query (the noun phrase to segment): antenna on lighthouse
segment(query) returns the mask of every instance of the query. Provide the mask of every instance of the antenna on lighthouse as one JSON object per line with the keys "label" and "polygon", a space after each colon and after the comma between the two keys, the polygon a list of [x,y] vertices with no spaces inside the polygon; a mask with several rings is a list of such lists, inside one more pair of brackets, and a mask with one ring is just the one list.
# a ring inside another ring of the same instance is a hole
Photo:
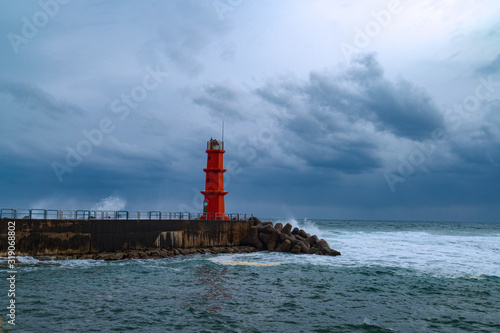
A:
{"label": "antenna on lighthouse", "polygon": [[224,121],[222,121],[222,142],[224,142]]}

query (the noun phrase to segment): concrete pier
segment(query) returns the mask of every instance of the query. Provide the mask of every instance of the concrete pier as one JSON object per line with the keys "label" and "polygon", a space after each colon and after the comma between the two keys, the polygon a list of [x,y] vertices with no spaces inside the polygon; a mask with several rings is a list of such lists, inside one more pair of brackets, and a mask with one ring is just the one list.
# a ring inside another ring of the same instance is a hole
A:
{"label": "concrete pier", "polygon": [[21,256],[65,255],[90,254],[106,252],[138,250],[144,250],[154,248],[187,248],[239,246],[248,233],[250,227],[254,225],[254,221],[242,220],[128,220],[97,220],[93,219],[83,220],[78,219],[66,220],[34,219],[18,219],[2,218],[0,222],[0,255],[5,255],[8,247],[8,221],[15,221],[16,243],[16,255]]}

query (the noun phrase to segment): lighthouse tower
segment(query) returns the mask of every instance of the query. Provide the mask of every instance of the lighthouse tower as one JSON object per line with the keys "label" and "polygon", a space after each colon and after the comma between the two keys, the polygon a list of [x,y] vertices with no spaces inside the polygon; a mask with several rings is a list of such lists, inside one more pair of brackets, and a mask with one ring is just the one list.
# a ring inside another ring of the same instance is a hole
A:
{"label": "lighthouse tower", "polygon": [[227,170],[223,168],[224,140],[209,139],[211,140],[207,142],[207,166],[204,170],[206,174],[205,186],[205,190],[200,192],[204,195],[203,208],[203,214],[199,219],[210,220],[219,220],[228,219],[225,215],[225,210],[224,197],[228,192],[224,190],[224,172]]}

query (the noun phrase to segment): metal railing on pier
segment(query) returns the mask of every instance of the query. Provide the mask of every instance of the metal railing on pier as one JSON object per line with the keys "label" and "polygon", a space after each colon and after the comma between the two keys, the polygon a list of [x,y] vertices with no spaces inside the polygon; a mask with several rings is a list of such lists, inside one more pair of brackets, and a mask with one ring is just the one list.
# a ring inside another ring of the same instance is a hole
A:
{"label": "metal railing on pier", "polygon": [[69,210],[23,209],[12,209],[0,209],[0,218],[23,219],[37,219],[60,220],[104,220],[108,219],[113,220],[193,220],[197,219],[210,220],[246,220],[254,215],[253,214],[247,215],[248,214],[230,213],[226,214],[216,213],[201,213],[179,212],[143,211],[110,211],[88,210]]}

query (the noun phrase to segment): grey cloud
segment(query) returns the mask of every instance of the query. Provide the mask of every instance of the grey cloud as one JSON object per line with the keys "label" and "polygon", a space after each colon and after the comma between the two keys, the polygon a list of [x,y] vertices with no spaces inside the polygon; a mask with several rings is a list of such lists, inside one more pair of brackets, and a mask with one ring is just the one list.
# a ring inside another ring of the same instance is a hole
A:
{"label": "grey cloud", "polygon": [[433,130],[437,128],[443,128],[444,124],[442,116],[430,97],[422,90],[417,88],[407,81],[403,80],[393,83],[383,77],[383,71],[373,55],[369,54],[355,60],[347,70],[339,75],[328,73],[311,73],[310,84],[307,93],[312,104],[317,103],[325,107],[345,113],[354,121],[360,118],[371,121],[381,130],[387,130],[398,136],[416,140],[423,140],[429,137]]}
{"label": "grey cloud", "polygon": [[488,64],[481,66],[475,70],[478,72],[478,73],[487,75],[488,74],[495,74],[499,72],[500,72],[500,54],[498,54],[496,58]]}
{"label": "grey cloud", "polygon": [[[472,204],[490,220],[498,221],[500,166],[500,128],[498,104],[485,113],[482,105],[459,129],[445,128],[440,112],[429,95],[409,82],[390,78],[374,55],[363,55],[342,69],[318,70],[335,64],[325,60],[329,54],[336,63],[334,42],[353,37],[341,34],[353,30],[342,21],[332,30],[329,21],[319,21],[307,30],[299,28],[305,21],[289,21],[295,11],[282,11],[284,2],[263,8],[262,3],[245,2],[221,20],[213,8],[213,1],[179,0],[138,2],[137,1],[72,1],[16,55],[6,38],[1,47],[3,84],[0,80],[1,134],[0,184],[4,190],[0,199],[4,206],[24,207],[36,200],[54,196],[63,200],[51,208],[67,209],[65,198],[74,198],[76,209],[113,194],[125,198],[131,210],[145,209],[178,210],[180,204],[190,205],[203,188],[206,140],[221,130],[209,117],[226,119],[226,165],[231,181],[227,181],[227,209],[274,216],[282,214],[278,207],[289,205],[291,213],[328,218],[395,218],[399,208],[400,218],[433,217],[427,207],[437,206],[446,218],[469,218],[451,208]],[[461,48],[460,55],[450,62],[439,57],[415,69],[429,53],[425,43],[412,50],[412,57],[405,58],[404,50],[398,52],[398,66],[388,64],[392,70],[407,68],[406,78],[418,74],[422,84],[429,84],[437,102],[464,100],[452,90],[478,84],[461,77],[462,70],[481,57],[476,52],[469,53],[455,40],[446,39],[433,53],[450,55]],[[447,129],[447,136],[420,168],[397,187],[397,195],[390,193],[383,175],[384,167],[398,166],[398,155],[404,155],[438,127]],[[65,163],[68,147],[75,149],[86,138],[82,131],[96,129],[102,116],[112,119],[116,129],[60,183],[51,167],[53,160]],[[104,106],[141,83],[145,65],[169,71],[169,78],[122,121],[109,106]],[[5,5],[0,24],[4,31],[20,32],[23,16],[31,18],[38,4],[12,1]],[[499,73],[500,59],[497,51],[477,70],[488,74]],[[497,25],[484,44],[475,34],[472,44],[491,51],[500,31]],[[391,36],[387,35],[373,46],[386,54],[391,47]],[[461,78],[449,87],[437,86],[432,76],[444,74],[441,79]],[[307,52],[290,52],[290,45],[311,45]],[[299,78],[271,74],[295,70]],[[182,91],[187,91],[192,104],[186,105]],[[331,40],[332,49],[320,41]],[[262,75],[272,76],[263,85]],[[304,78],[302,73],[316,69]],[[194,209],[201,209],[201,204],[193,204]]]}
{"label": "grey cloud", "polygon": [[168,22],[158,32],[158,39],[162,46],[161,51],[178,67],[188,72],[191,76],[195,76],[201,73],[204,69],[204,50],[225,32],[230,28],[227,23],[219,19],[212,7],[211,2],[187,1],[176,1],[173,6],[168,6],[167,10]]}
{"label": "grey cloud", "polygon": [[280,77],[272,81],[269,81],[262,87],[255,89],[253,93],[269,103],[270,103],[280,108],[293,108],[294,104],[294,99],[303,96],[303,85],[298,82],[295,78],[291,77]]}
{"label": "grey cloud", "polygon": [[433,131],[438,128],[444,128],[444,122],[442,116],[432,100],[425,92],[415,87],[408,81],[402,80],[395,84],[387,82],[372,88],[365,91],[367,98],[365,106],[376,115],[378,120],[376,123],[381,130],[388,130],[399,136],[408,138],[414,140],[424,140],[430,138]]}
{"label": "grey cloud", "polygon": [[214,117],[224,119],[231,119],[240,120],[245,118],[242,106],[244,103],[244,94],[231,84],[225,85],[213,85],[204,87],[202,91],[197,97],[193,98],[193,102],[198,105],[203,106],[208,108]]}
{"label": "grey cloud", "polygon": [[41,89],[32,85],[23,83],[1,82],[0,85],[0,93],[1,93],[11,96],[15,102],[32,110],[36,109],[41,111],[52,118],[59,115],[83,115],[85,112],[76,106],[64,101],[58,100],[53,96]]}
{"label": "grey cloud", "polygon": [[58,146],[66,144],[69,138],[77,136],[85,119],[85,112],[77,106],[55,97],[37,86],[25,83],[15,83],[2,81],[0,85],[0,106],[2,110],[0,126],[1,132],[9,139],[0,141],[0,146],[4,152],[10,152],[19,157],[28,159],[39,158],[56,150]]}
{"label": "grey cloud", "polygon": [[374,53],[370,53],[368,54],[362,54],[355,58],[351,61],[350,66],[343,75],[347,81],[356,82],[358,85],[367,86],[371,85],[378,80],[382,80],[384,73],[383,69],[378,62]]}
{"label": "grey cloud", "polygon": [[461,129],[461,132],[451,139],[451,152],[461,161],[460,165],[454,166],[450,166],[450,172],[458,173],[477,174],[496,167],[500,164],[500,100],[494,100],[484,105],[484,115],[476,126],[466,129]]}
{"label": "grey cloud", "polygon": [[313,150],[307,150],[306,158],[311,166],[338,170],[348,174],[356,174],[375,169],[381,166],[381,162],[379,158],[375,156],[375,150],[376,146],[372,145],[367,142],[363,142],[360,146],[354,143],[348,143],[341,146],[343,147],[329,147],[328,151],[322,151],[321,147],[318,152],[318,147],[314,147]]}
{"label": "grey cloud", "polygon": [[286,148],[290,153],[302,159],[311,167],[327,168],[345,173],[360,173],[381,167],[381,162],[377,154],[378,143],[371,137],[371,133],[345,120],[343,115],[332,112],[328,115],[318,116],[319,112],[298,116],[291,120],[284,130],[285,140],[290,143]]}
{"label": "grey cloud", "polygon": [[283,125],[282,141],[288,143],[281,148],[285,151],[301,159],[309,166],[334,169],[346,173],[360,173],[382,167],[382,160],[378,155],[384,148],[378,139],[390,133],[397,138],[405,138],[417,141],[422,141],[429,138],[435,129],[444,127],[443,118],[431,98],[422,90],[403,80],[392,82],[385,78],[383,70],[372,53],[356,59],[348,68],[338,73],[328,71],[312,72],[308,81],[304,82],[288,78],[269,82],[262,87],[254,90],[254,95],[275,107],[285,109],[289,116],[280,120]]}

